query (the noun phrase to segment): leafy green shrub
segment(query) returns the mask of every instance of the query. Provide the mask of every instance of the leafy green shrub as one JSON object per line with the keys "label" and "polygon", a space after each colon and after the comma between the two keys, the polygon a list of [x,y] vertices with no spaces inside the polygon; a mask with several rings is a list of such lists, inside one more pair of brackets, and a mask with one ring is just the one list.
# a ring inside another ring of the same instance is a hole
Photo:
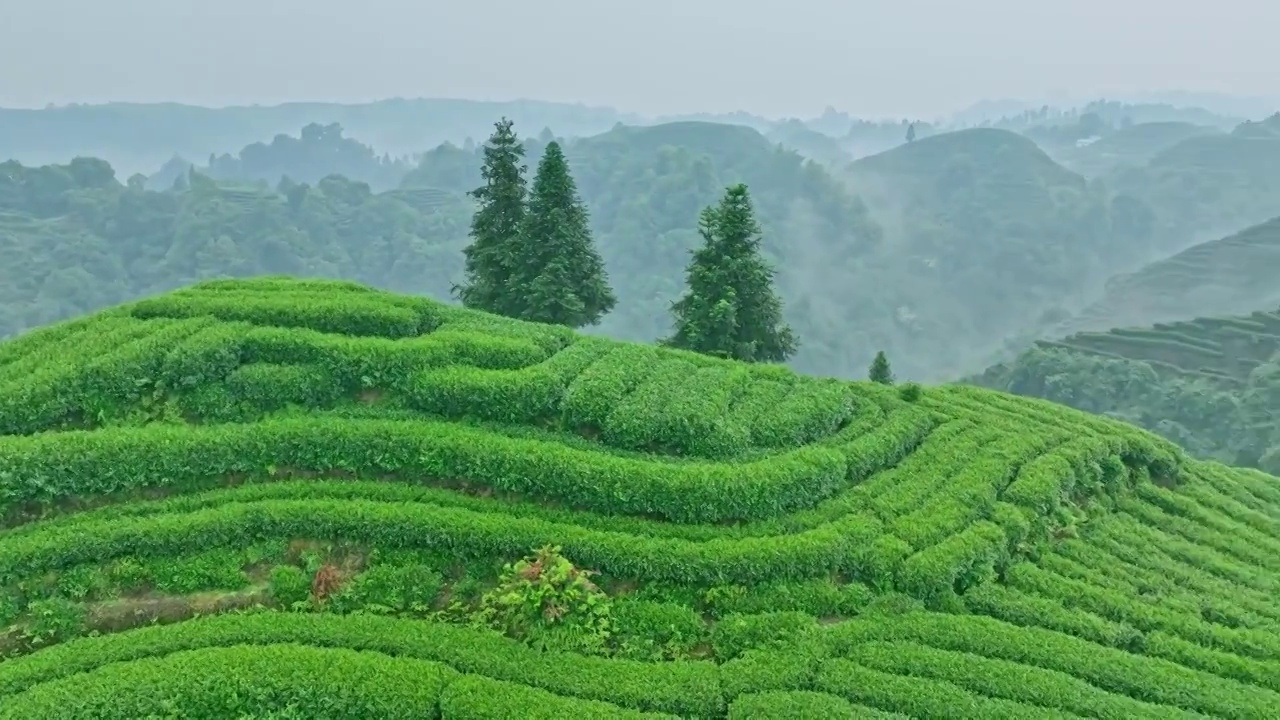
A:
{"label": "leafy green shrub", "polygon": [[180,558],[158,558],[147,562],[155,589],[161,592],[176,594],[187,594],[210,590],[235,590],[247,586],[248,580],[242,570],[243,560],[241,551],[227,548],[217,548],[192,556]]}
{"label": "leafy green shrub", "polygon": [[900,386],[898,392],[901,399],[907,402],[916,402],[922,397],[923,391],[922,387],[917,383],[911,381]]}
{"label": "leafy green shrub", "polygon": [[756,614],[774,611],[797,611],[817,617],[841,617],[855,615],[876,596],[871,587],[858,583],[839,584],[828,578],[816,578],[805,580],[781,580],[749,585],[716,586],[706,592],[704,599],[713,615],[723,617],[732,614]]}
{"label": "leafy green shrub", "polygon": [[723,661],[737,657],[747,650],[751,649],[782,646],[818,626],[814,617],[801,612],[782,611],[750,615],[731,615],[719,621],[712,630],[711,641],[716,657]]}
{"label": "leafy green shrub", "polygon": [[677,720],[677,716],[644,712],[622,708],[612,704],[592,700],[560,696],[538,688],[471,675],[467,675],[449,683],[441,696],[442,720],[509,720],[517,717],[523,720],[566,720],[572,718],[607,718],[615,720]]}
{"label": "leafy green shrub", "polygon": [[[260,476],[273,466],[312,472],[400,473],[463,480],[499,491],[524,493],[603,513],[659,515],[675,522],[717,522],[734,519],[762,519],[815,504],[845,488],[850,464],[845,454],[831,447],[809,446],[750,462],[657,462],[644,458],[616,456],[540,439],[509,437],[484,429],[451,422],[328,418],[320,417],[274,419],[251,424],[159,425],[0,438],[0,471],[16,479],[5,487],[3,501],[48,501],[72,495],[92,495],[162,486],[178,487],[209,482],[211,476],[241,473]],[[919,433],[915,426],[887,424],[881,445],[898,449]]]}
{"label": "leafy green shrub", "polygon": [[127,556],[118,559],[108,565],[106,575],[110,583],[123,592],[128,592],[140,590],[151,585],[152,581],[151,568],[136,558]]}
{"label": "leafy green shrub", "polygon": [[7,627],[20,617],[23,607],[22,599],[13,592],[5,590],[0,590],[0,629]]}
{"label": "leafy green shrub", "polygon": [[726,699],[731,701],[740,695],[748,693],[775,690],[794,690],[811,686],[823,655],[806,644],[802,646],[783,648],[779,647],[750,649],[719,666],[721,686]]}
{"label": "leafy green shrub", "polygon": [[82,565],[70,569],[60,574],[57,580],[57,593],[72,600],[83,601],[91,597],[99,598],[108,594],[111,589],[111,580],[107,573],[98,565]]}
{"label": "leafy green shrub", "polygon": [[483,596],[477,616],[480,621],[539,649],[569,650],[586,653],[603,653],[611,632],[611,603],[609,597],[590,580],[591,572],[577,568],[554,546],[544,546],[533,555],[505,567],[498,586]]}
{"label": "leafy green shrub", "polygon": [[295,607],[300,603],[305,603],[309,599],[311,591],[311,579],[303,569],[292,565],[281,565],[273,568],[270,575],[268,591],[272,599],[280,606],[287,609]]}
{"label": "leafy green shrub", "polygon": [[641,660],[655,661],[680,659],[688,656],[707,634],[707,627],[702,618],[690,607],[671,603],[662,603],[624,598],[615,602],[612,608],[613,640],[620,656]]}
{"label": "leafy green shrub", "polygon": [[729,706],[728,720],[849,720],[907,718],[905,716],[864,707],[851,705],[848,701],[834,695],[809,691],[772,691],[742,695]]}
{"label": "leafy green shrub", "polygon": [[87,612],[83,605],[62,597],[54,597],[31,602],[27,608],[27,619],[22,632],[25,638],[34,645],[40,645],[63,641],[82,634],[86,631]]}
{"label": "leafy green shrub", "polygon": [[329,608],[333,612],[350,612],[359,610],[384,614],[412,612],[421,614],[429,612],[444,585],[444,578],[439,572],[424,565],[417,564],[401,566],[386,564],[373,566],[356,576],[331,598]]}

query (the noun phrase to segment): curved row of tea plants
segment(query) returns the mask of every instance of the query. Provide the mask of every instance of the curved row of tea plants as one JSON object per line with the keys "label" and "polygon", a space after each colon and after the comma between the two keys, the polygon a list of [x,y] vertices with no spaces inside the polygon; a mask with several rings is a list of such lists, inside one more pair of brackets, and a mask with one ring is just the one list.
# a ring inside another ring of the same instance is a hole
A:
{"label": "curved row of tea plants", "polygon": [[[786,371],[575,335],[337,282],[272,279],[210,282],[0,343],[0,717],[141,717],[169,711],[193,716],[498,718],[503,717],[1280,717],[1275,550],[1280,550],[1280,487],[1272,477],[1186,460],[1175,447],[1141,430],[1051,404],[960,386],[921,389],[805,378]],[[297,670],[275,676],[262,669],[281,663]]]}
{"label": "curved row of tea plants", "polygon": [[1201,378],[1230,386],[1244,385],[1253,371],[1271,360],[1280,350],[1280,312],[1259,312],[1237,317],[1209,317],[1174,323],[1158,323],[1149,328],[1121,328],[1102,333],[1081,333],[1056,341],[1039,341],[1040,347],[1147,363],[1158,372],[1173,377]]}

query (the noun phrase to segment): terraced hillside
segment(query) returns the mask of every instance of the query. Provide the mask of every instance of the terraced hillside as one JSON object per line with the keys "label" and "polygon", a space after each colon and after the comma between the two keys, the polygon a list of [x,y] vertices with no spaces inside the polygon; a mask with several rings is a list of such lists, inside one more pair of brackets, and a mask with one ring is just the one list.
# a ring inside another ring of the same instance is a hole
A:
{"label": "terraced hillside", "polygon": [[1082,332],[1058,341],[1043,341],[1008,363],[996,365],[972,380],[979,385],[1067,404],[1078,409],[1119,417],[1163,435],[1199,455],[1280,473],[1280,311],[1157,324],[1147,328],[1122,328],[1103,333]]}
{"label": "terraced hillside", "polygon": [[207,282],[0,343],[0,488],[6,529],[0,534],[1,718],[273,717],[277,718],[1274,718],[1280,713],[1280,480],[1185,458],[1174,446],[1135,428],[1046,403],[963,386],[920,389],[823,380],[501,319],[342,282],[268,279]]}
{"label": "terraced hillside", "polygon": [[1215,134],[1190,137],[1155,154],[1146,164],[1136,167],[1120,167],[1106,178],[1107,186],[1117,192],[1139,199],[1154,211],[1157,243],[1165,253],[1176,252],[1196,243],[1265,221],[1280,214],[1280,114],[1260,122],[1245,123],[1226,134]]}
{"label": "terraced hillside", "polygon": [[1131,274],[1117,276],[1109,281],[1103,296],[1058,328],[1061,335],[1084,331],[1103,331],[1113,328],[1181,320],[1200,315],[1236,315],[1280,304],[1280,285],[1274,281],[1280,272],[1280,216],[1217,240],[1201,243],[1169,257],[1152,263]]}

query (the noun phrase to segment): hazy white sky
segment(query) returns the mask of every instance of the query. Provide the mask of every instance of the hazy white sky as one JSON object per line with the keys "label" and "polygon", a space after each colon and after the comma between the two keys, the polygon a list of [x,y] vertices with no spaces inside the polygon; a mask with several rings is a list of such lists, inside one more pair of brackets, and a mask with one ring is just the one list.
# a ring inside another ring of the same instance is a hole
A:
{"label": "hazy white sky", "polygon": [[312,100],[361,101],[401,95],[503,99],[521,97],[600,104],[649,114],[742,109],[768,115],[813,115],[829,105],[861,115],[928,115],[959,109],[982,98],[1092,97],[1148,90],[1179,89],[1280,97],[1280,54],[1274,36],[1280,25],[1280,1],[1274,0],[735,0],[342,0],[0,0],[0,105],[35,107],[49,102],[174,101],[211,105]]}

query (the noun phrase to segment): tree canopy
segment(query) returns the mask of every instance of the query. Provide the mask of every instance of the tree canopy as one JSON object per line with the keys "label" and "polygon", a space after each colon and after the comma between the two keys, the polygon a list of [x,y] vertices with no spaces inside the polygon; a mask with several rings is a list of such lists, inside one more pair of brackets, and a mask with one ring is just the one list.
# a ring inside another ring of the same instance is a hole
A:
{"label": "tree canopy", "polygon": [[688,292],[673,304],[674,333],[663,342],[668,345],[716,356],[754,362],[783,362],[795,353],[798,343],[792,330],[783,319],[781,301],[773,289],[774,270],[760,255],[761,229],[756,220],[746,184],[737,184],[728,188],[718,206],[708,207],[701,214],[698,230],[705,244],[694,252],[686,274]]}

